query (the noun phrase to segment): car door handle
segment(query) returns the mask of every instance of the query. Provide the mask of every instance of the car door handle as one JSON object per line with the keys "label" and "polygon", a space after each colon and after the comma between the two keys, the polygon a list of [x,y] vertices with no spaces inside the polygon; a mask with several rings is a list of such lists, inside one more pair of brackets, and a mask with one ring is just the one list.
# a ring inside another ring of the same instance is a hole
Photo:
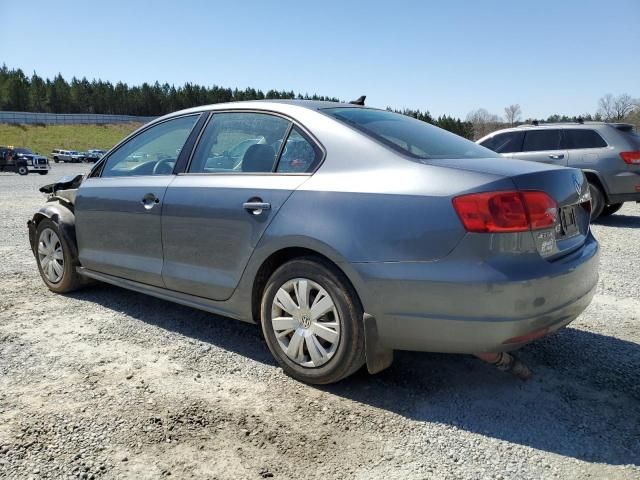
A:
{"label": "car door handle", "polygon": [[253,200],[243,203],[243,208],[248,211],[255,215],[260,215],[263,211],[272,209],[270,203],[263,202],[260,200]]}
{"label": "car door handle", "polygon": [[154,207],[154,206],[160,202],[160,199],[157,197],[152,193],[148,193],[142,198],[141,203],[145,209],[149,210]]}
{"label": "car door handle", "polygon": [[556,160],[562,159],[564,158],[564,154],[552,154],[548,156],[550,157],[548,158]]}

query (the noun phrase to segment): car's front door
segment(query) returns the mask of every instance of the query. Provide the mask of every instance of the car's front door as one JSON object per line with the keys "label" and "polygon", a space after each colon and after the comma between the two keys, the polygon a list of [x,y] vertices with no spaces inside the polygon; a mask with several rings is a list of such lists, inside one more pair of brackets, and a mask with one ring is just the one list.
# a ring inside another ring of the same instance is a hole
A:
{"label": "car's front door", "polygon": [[163,254],[161,232],[161,212],[167,187],[174,177],[173,172],[177,157],[200,115],[189,115],[168,120],[152,126],[133,137],[111,153],[92,175],[83,181],[76,195],[76,231],[80,262],[87,269],[156,286],[163,286],[162,273]]}
{"label": "car's front door", "polygon": [[512,154],[512,157],[520,159],[552,164],[562,166],[566,166],[568,162],[568,151],[563,147],[562,140],[562,133],[561,129],[543,128],[532,130],[526,130],[522,148],[522,152]]}
{"label": "car's front door", "polygon": [[231,296],[255,247],[269,224],[292,192],[306,180],[321,158],[321,151],[304,133],[284,118],[270,114],[246,112],[214,113],[202,135],[187,171],[178,175],[168,188],[165,196],[162,223],[164,255],[163,280],[168,289],[217,300],[226,300]]}

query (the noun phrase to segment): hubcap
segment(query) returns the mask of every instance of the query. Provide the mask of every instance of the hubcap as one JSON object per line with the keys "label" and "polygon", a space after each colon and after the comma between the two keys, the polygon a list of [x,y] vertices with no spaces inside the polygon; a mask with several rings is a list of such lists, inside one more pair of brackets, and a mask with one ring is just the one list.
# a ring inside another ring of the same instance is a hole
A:
{"label": "hubcap", "polygon": [[59,282],[62,278],[64,271],[64,258],[62,246],[58,236],[53,230],[47,228],[42,231],[38,243],[38,258],[42,271],[48,280],[53,283]]}
{"label": "hubcap", "polygon": [[272,327],[279,345],[290,360],[302,366],[311,368],[321,366],[328,362],[334,355],[338,346],[340,338],[340,319],[334,303],[327,291],[314,281],[303,278],[296,278],[287,282],[279,288],[272,303],[271,318]]}

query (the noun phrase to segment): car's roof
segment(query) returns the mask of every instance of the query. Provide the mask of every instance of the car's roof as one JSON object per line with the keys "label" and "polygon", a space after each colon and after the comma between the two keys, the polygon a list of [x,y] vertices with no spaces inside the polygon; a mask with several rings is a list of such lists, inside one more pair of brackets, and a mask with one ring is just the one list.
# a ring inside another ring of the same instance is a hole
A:
{"label": "car's roof", "polygon": [[161,118],[167,118],[179,115],[198,112],[220,110],[239,109],[251,109],[280,112],[284,113],[291,111],[291,107],[317,111],[328,108],[370,108],[348,103],[340,102],[305,100],[251,100],[247,101],[220,103],[199,106],[171,113]]}
{"label": "car's roof", "polygon": [[624,123],[618,123],[598,122],[592,121],[594,122],[585,122],[581,123],[577,122],[553,123],[547,123],[538,125],[526,124],[515,127],[507,128],[494,131],[481,138],[480,140],[493,136],[499,133],[513,132],[527,130],[562,129],[582,129],[586,128],[598,130],[608,128],[622,129],[620,128],[634,127],[630,124]]}

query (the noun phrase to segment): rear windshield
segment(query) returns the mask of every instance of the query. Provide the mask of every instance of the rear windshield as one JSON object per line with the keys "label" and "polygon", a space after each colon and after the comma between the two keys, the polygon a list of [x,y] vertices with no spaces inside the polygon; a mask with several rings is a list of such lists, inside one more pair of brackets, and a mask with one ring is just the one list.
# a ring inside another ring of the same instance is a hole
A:
{"label": "rear windshield", "polygon": [[355,128],[370,137],[386,145],[399,152],[417,159],[466,158],[481,158],[496,157],[495,153],[490,150],[454,134],[431,125],[425,122],[403,115],[387,111],[363,108],[340,107],[336,108],[323,109],[322,112],[334,118]]}

